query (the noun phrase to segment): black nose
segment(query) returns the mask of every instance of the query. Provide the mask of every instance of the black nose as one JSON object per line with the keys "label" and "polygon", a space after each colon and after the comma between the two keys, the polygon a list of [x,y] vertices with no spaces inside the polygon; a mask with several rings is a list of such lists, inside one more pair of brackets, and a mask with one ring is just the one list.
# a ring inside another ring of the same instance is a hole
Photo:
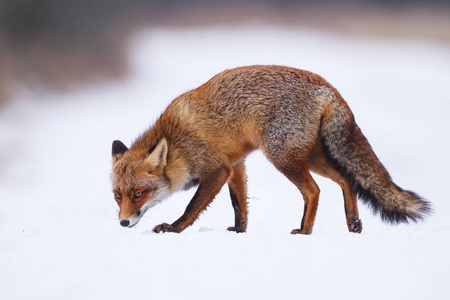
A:
{"label": "black nose", "polygon": [[121,222],[120,220],[120,225],[124,227],[128,227],[130,223],[128,220],[122,220]]}

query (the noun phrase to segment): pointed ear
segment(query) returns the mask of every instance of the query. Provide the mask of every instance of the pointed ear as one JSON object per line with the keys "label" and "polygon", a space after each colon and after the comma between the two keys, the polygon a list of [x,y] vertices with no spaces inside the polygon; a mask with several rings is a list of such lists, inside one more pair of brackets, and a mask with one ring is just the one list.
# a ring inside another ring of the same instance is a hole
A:
{"label": "pointed ear", "polygon": [[123,155],[128,149],[121,141],[115,140],[112,144],[112,159],[114,165]]}
{"label": "pointed ear", "polygon": [[166,138],[162,138],[155,147],[150,150],[148,155],[144,162],[141,165],[141,167],[145,172],[152,173],[163,170],[167,164],[167,159],[168,147]]}

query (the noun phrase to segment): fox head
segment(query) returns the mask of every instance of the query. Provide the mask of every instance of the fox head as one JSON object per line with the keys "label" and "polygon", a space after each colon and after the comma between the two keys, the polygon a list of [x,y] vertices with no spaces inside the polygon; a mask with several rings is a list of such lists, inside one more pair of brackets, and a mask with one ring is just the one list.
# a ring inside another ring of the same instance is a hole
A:
{"label": "fox head", "polygon": [[115,140],[112,145],[112,157],[113,167],[112,176],[114,197],[119,207],[119,217],[120,225],[124,227],[132,227],[138,223],[140,219],[149,208],[155,205],[167,197],[169,193],[169,182],[167,178],[164,174],[164,169],[167,164],[167,159],[168,147],[166,139],[162,138],[157,145],[148,151],[143,151],[131,148],[129,150],[122,142]]}

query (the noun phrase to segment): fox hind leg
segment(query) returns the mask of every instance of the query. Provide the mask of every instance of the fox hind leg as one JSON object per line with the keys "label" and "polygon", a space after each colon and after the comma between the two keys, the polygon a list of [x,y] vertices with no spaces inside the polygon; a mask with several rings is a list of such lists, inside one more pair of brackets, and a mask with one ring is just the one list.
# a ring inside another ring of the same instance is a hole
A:
{"label": "fox hind leg", "polygon": [[245,232],[247,227],[247,186],[246,177],[245,162],[246,161],[242,160],[233,167],[233,174],[228,181],[229,190],[231,199],[235,214],[235,226],[229,227],[228,230],[238,232]]}
{"label": "fox hind leg", "polygon": [[287,174],[285,174],[299,189],[303,196],[304,200],[304,211],[301,223],[301,229],[295,229],[290,232],[293,234],[311,234],[313,227],[317,211],[319,198],[320,190],[318,186],[314,180],[309,172],[303,172],[298,175],[294,176],[290,172]]}
{"label": "fox hind leg", "polygon": [[300,229],[295,229],[290,232],[293,234],[311,234],[313,227],[318,206],[320,190],[316,183],[309,172],[307,165],[308,160],[296,155],[295,156],[291,155],[280,160],[272,160],[272,162],[277,169],[283,174],[298,188],[302,195],[304,200],[304,210]]}
{"label": "fox hind leg", "polygon": [[[276,134],[272,137],[269,131],[268,137],[263,145],[262,149],[269,161],[299,189],[303,197],[304,203],[304,209],[300,229],[295,229],[290,232],[293,234],[311,234],[312,232],[318,206],[320,190],[316,183],[309,172],[309,160],[310,154],[313,149],[315,144],[313,138],[305,133],[301,128],[293,128],[298,130],[294,132],[290,131],[282,132],[275,131]],[[309,124],[311,128],[315,124]]]}
{"label": "fox hind leg", "polygon": [[318,143],[312,153],[309,164],[311,171],[319,175],[330,179],[339,185],[343,191],[345,212],[347,225],[350,232],[361,233],[362,229],[362,223],[359,218],[359,214],[357,204],[357,199],[356,194],[348,180],[341,176],[339,172],[328,162],[325,156],[321,145]]}
{"label": "fox hind leg", "polygon": [[359,215],[357,205],[357,200],[356,195],[350,185],[346,182],[342,188],[344,196],[344,202],[346,217],[347,225],[350,232],[358,233],[362,233],[362,223],[360,219],[359,220]]}

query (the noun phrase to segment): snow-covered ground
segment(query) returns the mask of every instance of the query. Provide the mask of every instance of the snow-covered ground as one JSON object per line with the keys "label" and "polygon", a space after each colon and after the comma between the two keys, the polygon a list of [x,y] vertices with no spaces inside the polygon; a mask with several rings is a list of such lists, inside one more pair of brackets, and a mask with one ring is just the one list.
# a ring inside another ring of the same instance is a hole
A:
{"label": "snow-covered ground", "polygon": [[[22,94],[21,99],[0,112],[0,284],[2,299],[279,299],[447,299],[449,293],[450,202],[447,193],[450,145],[450,46],[412,40],[365,40],[332,35],[325,33],[253,25],[244,27],[221,27],[205,29],[162,29],[143,31],[132,39],[129,53],[134,72],[126,80],[59,94]],[[157,118],[170,101],[183,92],[196,87],[224,69],[251,64],[281,64],[310,70],[322,75],[338,89],[350,105],[362,130],[398,185],[416,191],[432,203],[435,213],[425,221],[417,224],[392,226],[385,224],[360,203],[360,213],[364,230],[360,235],[347,232],[341,191],[336,184],[315,176],[321,189],[320,203],[313,234],[309,236],[290,235],[291,228],[299,228],[304,203],[297,189],[272,167],[259,152],[251,154],[247,161],[249,184],[249,226],[246,234],[227,233],[226,227],[233,224],[234,217],[227,189],[223,189],[211,206],[194,225],[180,234],[153,234],[150,229],[162,222],[172,222],[182,214],[194,190],[177,194],[148,212],[135,229],[125,229],[119,226],[110,180],[111,141],[118,138],[128,145]]]}

